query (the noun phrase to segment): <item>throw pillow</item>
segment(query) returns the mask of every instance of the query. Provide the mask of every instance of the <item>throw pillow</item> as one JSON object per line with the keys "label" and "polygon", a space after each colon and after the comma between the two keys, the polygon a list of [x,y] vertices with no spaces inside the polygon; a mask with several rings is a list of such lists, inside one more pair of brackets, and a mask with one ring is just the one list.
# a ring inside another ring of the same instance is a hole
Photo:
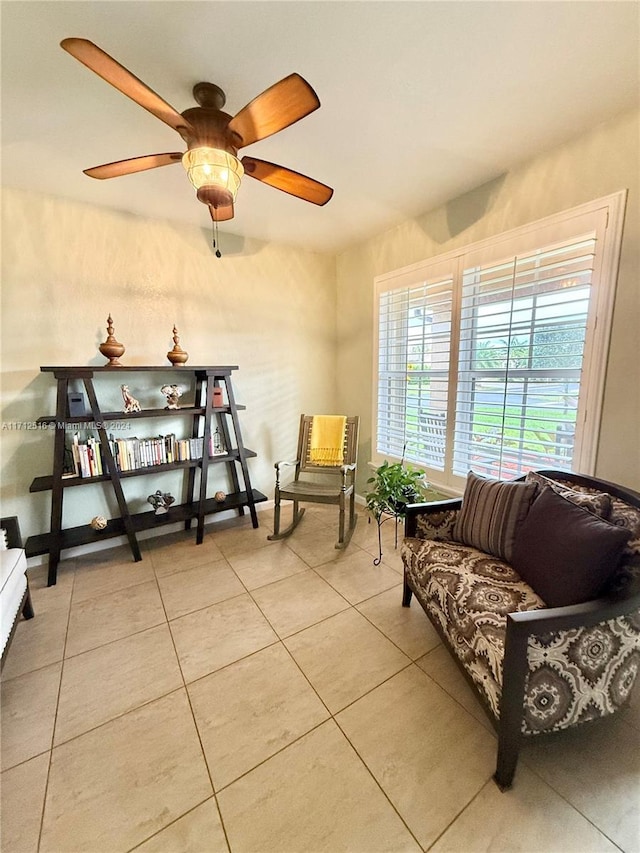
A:
{"label": "throw pillow", "polygon": [[517,533],[513,550],[513,568],[551,608],[584,602],[598,597],[614,574],[629,536],[629,531],[612,524],[579,507],[549,488],[545,488],[535,502],[522,526]]}
{"label": "throw pillow", "polygon": [[612,506],[612,501],[609,494],[602,492],[586,492],[572,489],[535,471],[531,471],[527,473],[525,482],[534,482],[542,489],[546,486],[550,488],[556,493],[566,498],[573,503],[592,512],[599,517],[606,519],[610,517]]}
{"label": "throw pillow", "polygon": [[537,485],[533,483],[517,482],[507,482],[481,477],[473,472],[469,472],[460,512],[454,528],[454,539],[462,543],[476,548],[510,563],[516,529],[523,522],[538,491]]}

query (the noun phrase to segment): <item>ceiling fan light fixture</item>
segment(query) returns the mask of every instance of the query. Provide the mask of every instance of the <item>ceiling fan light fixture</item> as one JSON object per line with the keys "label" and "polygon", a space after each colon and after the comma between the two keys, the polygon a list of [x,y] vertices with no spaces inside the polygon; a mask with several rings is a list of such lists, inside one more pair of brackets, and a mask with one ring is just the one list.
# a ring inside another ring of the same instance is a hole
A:
{"label": "ceiling fan light fixture", "polygon": [[229,205],[234,203],[244,172],[242,164],[236,157],[224,150],[204,146],[189,149],[182,157],[182,162],[190,181],[197,191],[198,200],[215,208]]}

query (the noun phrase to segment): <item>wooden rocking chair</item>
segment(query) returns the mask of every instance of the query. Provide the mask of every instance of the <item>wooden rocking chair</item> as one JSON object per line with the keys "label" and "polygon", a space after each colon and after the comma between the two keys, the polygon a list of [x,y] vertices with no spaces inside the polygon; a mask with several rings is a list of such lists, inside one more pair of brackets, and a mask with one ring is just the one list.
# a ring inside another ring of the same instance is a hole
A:
{"label": "wooden rocking chair", "polygon": [[[301,418],[296,460],[275,462],[276,474],[274,520],[274,533],[267,538],[275,541],[289,536],[297,526],[306,511],[298,505],[303,502],[339,505],[339,534],[335,548],[342,549],[348,545],[357,520],[355,512],[355,481],[359,423],[359,416],[346,417],[342,455],[342,459],[333,463],[315,461],[316,455],[312,448],[312,431],[314,416],[302,414]],[[293,520],[285,530],[280,531],[280,506],[282,500],[293,500]],[[280,483],[281,470],[287,466],[295,466],[295,478],[285,486]],[[349,515],[348,526],[345,530],[347,502]],[[302,480],[300,474],[311,476]]]}

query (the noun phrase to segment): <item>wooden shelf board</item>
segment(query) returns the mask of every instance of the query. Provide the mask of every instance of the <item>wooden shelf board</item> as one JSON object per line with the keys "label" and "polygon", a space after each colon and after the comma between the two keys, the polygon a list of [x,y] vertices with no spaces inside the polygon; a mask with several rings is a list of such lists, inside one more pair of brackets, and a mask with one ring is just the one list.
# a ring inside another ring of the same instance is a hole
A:
{"label": "wooden shelf board", "polygon": [[[119,471],[120,479],[159,473],[193,467],[200,467],[202,460],[196,459],[139,468],[127,471]],[[110,482],[112,478],[108,473],[100,476],[88,477],[71,477],[62,479],[62,488],[68,488],[102,482]],[[53,481],[52,475],[34,478],[29,489],[31,493],[51,490]],[[235,450],[231,453],[213,456],[209,458],[209,465],[222,462],[237,461],[239,457],[239,451]],[[252,459],[257,456],[256,452],[245,448],[245,456]]]}
{"label": "wooden shelf board", "polygon": [[[101,422],[163,417],[169,417],[179,415],[205,415],[205,407],[182,407],[176,410],[158,409],[146,409],[139,412],[126,413],[122,412],[101,412]],[[65,416],[61,422],[68,424],[94,423],[96,421],[90,413],[82,416]],[[37,424],[49,424],[56,423],[59,419],[54,416],[42,416],[37,419]],[[212,407],[212,414],[230,413],[230,406]],[[246,406],[238,403],[235,410],[246,410]]]}
{"label": "wooden shelf board", "polygon": [[[96,532],[88,524],[78,527],[66,529],[60,532],[61,550],[93,543],[125,534],[125,528],[122,518],[108,520],[106,529]],[[198,501],[191,504],[172,506],[166,514],[156,515],[152,510],[132,515],[131,519],[136,532],[152,529],[168,524],[179,523],[198,517]],[[204,516],[227,510],[237,509],[241,507],[248,507],[248,497],[246,491],[227,495],[225,501],[220,503],[213,498],[206,499],[204,507]],[[33,557],[49,553],[53,538],[51,532],[28,537],[25,546],[26,557]],[[254,503],[265,502],[268,497],[253,488],[252,495]]]}
{"label": "wooden shelf board", "polygon": [[120,373],[129,371],[138,372],[149,372],[147,371],[172,373],[181,372],[191,373],[198,372],[204,372],[212,376],[225,376],[238,369],[238,366],[209,366],[173,365],[121,365],[115,368],[106,365],[96,366],[89,365],[79,366],[40,366],[41,372],[54,372],[69,375],[73,374],[100,373],[104,372],[116,375]]}

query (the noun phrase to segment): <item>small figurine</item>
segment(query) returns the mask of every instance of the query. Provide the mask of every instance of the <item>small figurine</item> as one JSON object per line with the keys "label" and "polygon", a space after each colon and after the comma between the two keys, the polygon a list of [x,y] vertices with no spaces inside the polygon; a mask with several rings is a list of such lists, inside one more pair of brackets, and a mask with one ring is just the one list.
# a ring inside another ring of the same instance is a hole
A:
{"label": "small figurine", "polygon": [[154,508],[156,515],[164,514],[168,512],[168,508],[174,503],[175,499],[170,493],[163,493],[158,489],[154,494],[148,496],[147,500]]}
{"label": "small figurine", "polygon": [[218,427],[216,427],[214,432],[211,437],[211,455],[215,456],[218,455],[222,455],[226,454],[226,451],[223,440]]}
{"label": "small figurine", "polygon": [[178,401],[182,394],[182,392],[176,384],[166,384],[161,387],[161,392],[166,396],[168,405],[164,409],[171,410],[176,410],[180,408]]}
{"label": "small figurine", "polygon": [[107,519],[102,516],[96,516],[91,520],[90,525],[94,530],[99,531],[104,530],[107,525]]}
{"label": "small figurine", "polygon": [[123,384],[121,387],[122,394],[125,406],[123,411],[126,413],[140,412],[141,408],[140,404],[132,395],[129,390],[128,385]]}

